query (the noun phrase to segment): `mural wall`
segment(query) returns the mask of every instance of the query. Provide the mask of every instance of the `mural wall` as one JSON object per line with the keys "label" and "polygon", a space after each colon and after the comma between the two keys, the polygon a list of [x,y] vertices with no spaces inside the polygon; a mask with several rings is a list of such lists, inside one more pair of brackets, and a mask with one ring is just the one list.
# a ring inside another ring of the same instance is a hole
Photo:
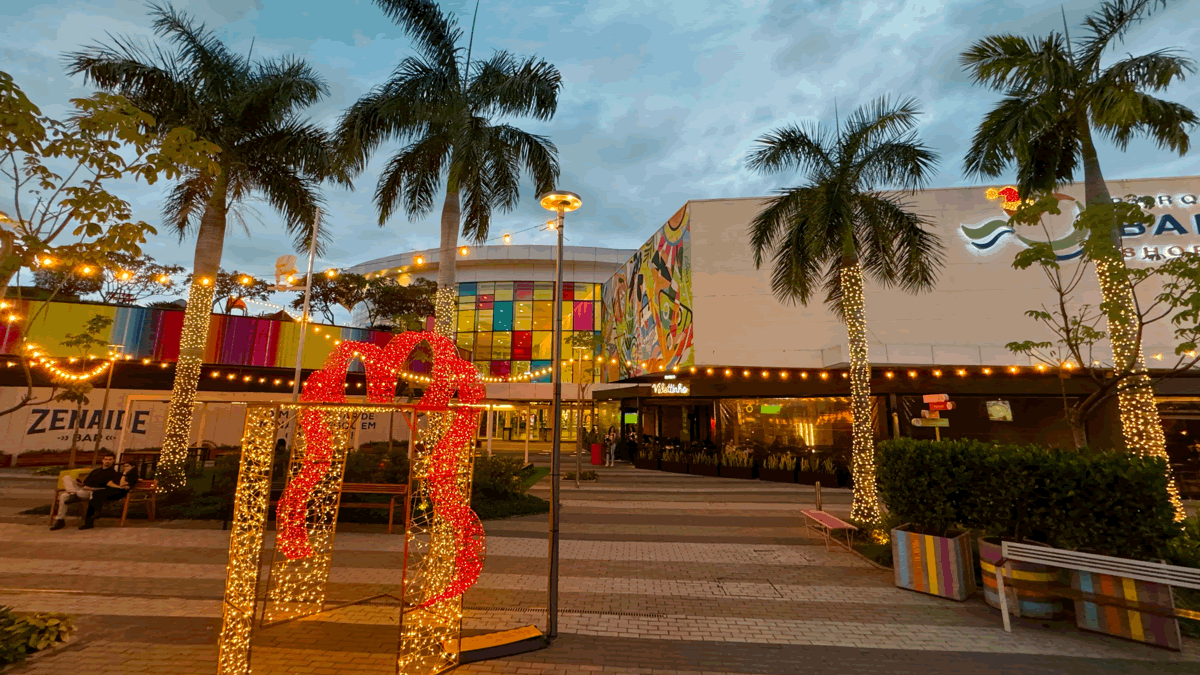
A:
{"label": "mural wall", "polygon": [[685,205],[608,280],[603,289],[604,322],[603,327],[604,355],[608,367],[607,380],[614,381],[645,373],[692,365],[694,357],[689,206]]}

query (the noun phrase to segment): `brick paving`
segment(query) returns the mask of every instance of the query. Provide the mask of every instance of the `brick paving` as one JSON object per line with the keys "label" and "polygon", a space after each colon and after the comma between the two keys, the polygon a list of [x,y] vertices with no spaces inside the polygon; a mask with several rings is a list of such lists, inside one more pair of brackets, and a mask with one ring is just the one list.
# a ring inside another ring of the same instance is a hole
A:
{"label": "brick paving", "polygon": [[[586,672],[613,675],[740,675],[813,673],[1200,673],[1200,644],[1189,640],[1181,654],[1077,630],[1072,623],[1017,620],[1013,634],[1004,634],[997,614],[976,597],[962,604],[894,588],[891,573],[807,537],[798,514],[816,498],[811,488],[640,471],[623,466],[600,470],[602,481],[577,488],[564,482],[559,636],[547,650],[459,667],[457,673],[533,675]],[[120,530],[107,518],[92,531],[48,531],[44,517],[18,516],[20,510],[46,502],[54,481],[0,470],[0,602],[24,610],[61,611],[75,615],[81,631],[68,645],[10,669],[21,674],[151,673],[214,674],[229,533],[199,523],[139,523]],[[346,607],[264,630],[254,640],[255,673],[393,674],[397,608],[383,601]],[[545,516],[487,522],[488,556],[482,578],[465,596],[465,635],[545,623]],[[403,539],[373,526],[347,526],[340,532],[328,589],[329,602],[342,603],[398,588]],[[822,496],[827,511],[848,513],[850,493],[826,489]],[[549,493],[544,480],[534,492]]]}

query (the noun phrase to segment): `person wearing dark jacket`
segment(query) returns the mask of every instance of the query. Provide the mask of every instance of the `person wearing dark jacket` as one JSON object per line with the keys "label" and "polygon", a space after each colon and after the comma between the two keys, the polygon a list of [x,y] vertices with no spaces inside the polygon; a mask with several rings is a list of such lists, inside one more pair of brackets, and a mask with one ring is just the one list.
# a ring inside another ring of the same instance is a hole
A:
{"label": "person wearing dark jacket", "polygon": [[122,497],[126,491],[121,491],[122,471],[115,467],[115,454],[106,451],[101,458],[101,466],[94,469],[85,477],[81,484],[72,475],[63,476],[64,491],[59,495],[59,502],[55,521],[50,530],[57,530],[65,527],[65,517],[68,504],[82,500],[89,502],[84,523],[80,525],[80,529],[90,529],[94,527],[95,507],[98,502],[93,499],[97,497],[101,500],[113,498],[108,490],[120,490]]}

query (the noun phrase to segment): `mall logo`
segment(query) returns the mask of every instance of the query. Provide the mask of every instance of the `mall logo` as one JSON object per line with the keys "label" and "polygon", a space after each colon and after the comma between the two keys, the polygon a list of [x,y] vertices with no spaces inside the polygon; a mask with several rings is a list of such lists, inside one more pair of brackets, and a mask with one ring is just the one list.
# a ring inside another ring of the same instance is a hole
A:
{"label": "mall logo", "polygon": [[[1122,237],[1126,240],[1147,235],[1155,239],[1144,241],[1122,243],[1136,245],[1123,247],[1124,258],[1150,262],[1158,262],[1182,255],[1186,252],[1200,253],[1200,213],[1181,214],[1162,213],[1151,225],[1129,224],[1122,227]],[[1060,262],[1082,256],[1083,232],[1073,228],[1073,223],[1080,211],[1078,201],[1066,194],[1055,193],[1063,213],[1058,216],[1049,216],[1050,232],[1062,232],[1063,236],[1048,241]],[[1014,238],[1026,247],[1045,241],[1020,235],[1007,219],[993,219],[976,226],[960,225],[960,231],[974,252],[984,255],[995,252],[1007,238]],[[1000,189],[988,189],[987,197],[990,201],[1001,201],[1001,209],[1011,218],[1021,201],[1015,187],[1008,186]],[[1160,194],[1156,196],[1156,208],[1195,207],[1198,200],[1195,194],[1176,195]],[[1067,209],[1063,202],[1071,202]]]}

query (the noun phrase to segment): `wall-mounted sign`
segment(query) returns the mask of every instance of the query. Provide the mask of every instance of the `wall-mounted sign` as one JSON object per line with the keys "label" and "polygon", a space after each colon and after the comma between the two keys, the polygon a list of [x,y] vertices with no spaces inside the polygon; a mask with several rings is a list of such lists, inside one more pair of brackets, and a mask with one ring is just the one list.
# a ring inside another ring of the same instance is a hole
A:
{"label": "wall-mounted sign", "polygon": [[761,414],[780,414],[781,410],[781,405],[771,405],[763,404],[760,408]]}
{"label": "wall-mounted sign", "polygon": [[986,407],[989,419],[992,421],[1004,421],[1009,422],[1013,421],[1011,406],[1010,402],[1006,400],[986,401]]}
{"label": "wall-mounted sign", "polygon": [[949,396],[945,394],[931,394],[927,395],[923,395],[923,403],[944,403],[949,401]]}
{"label": "wall-mounted sign", "polygon": [[657,382],[652,384],[652,393],[656,395],[688,395],[690,392],[690,386],[685,382]]}
{"label": "wall-mounted sign", "polygon": [[634,412],[626,412],[623,416],[623,424],[636,424],[638,421],[638,413]]}
{"label": "wall-mounted sign", "polygon": [[945,418],[913,418],[911,421],[913,426],[918,427],[949,427],[949,420]]}

